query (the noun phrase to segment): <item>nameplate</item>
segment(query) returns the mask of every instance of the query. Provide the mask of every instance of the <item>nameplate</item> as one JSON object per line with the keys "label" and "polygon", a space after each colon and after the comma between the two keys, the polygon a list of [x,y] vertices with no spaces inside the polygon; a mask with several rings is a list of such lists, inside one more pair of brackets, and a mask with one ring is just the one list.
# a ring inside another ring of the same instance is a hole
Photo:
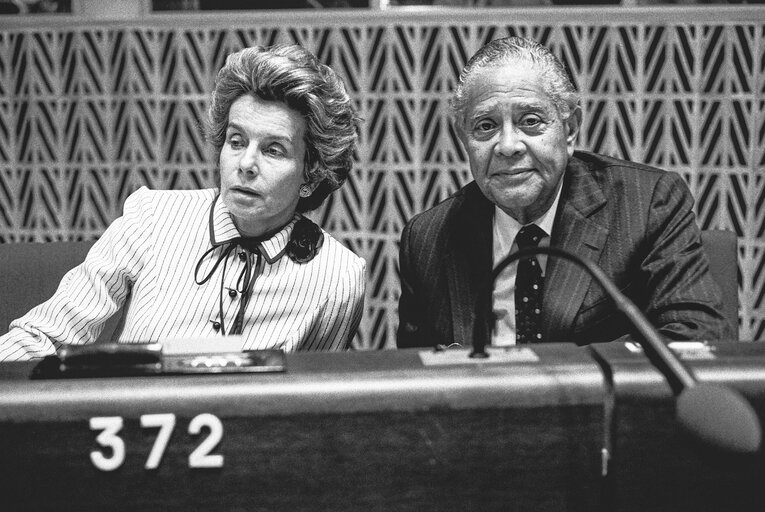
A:
{"label": "nameplate", "polygon": [[[668,347],[682,360],[714,360],[716,357],[711,346],[701,341],[668,342]],[[633,342],[626,342],[625,346],[631,353],[642,353],[643,351],[641,344]]]}
{"label": "nameplate", "polygon": [[487,347],[486,350],[488,357],[480,358],[471,358],[470,356],[472,349],[459,348],[442,350],[438,351],[434,350],[420,351],[419,358],[424,366],[468,365],[489,364],[526,363],[535,363],[539,362],[539,357],[534,351],[527,347]]}
{"label": "nameplate", "polygon": [[241,352],[244,340],[241,335],[224,336],[213,337],[185,338],[172,338],[160,339],[163,355],[177,355],[200,354],[235,352]]}

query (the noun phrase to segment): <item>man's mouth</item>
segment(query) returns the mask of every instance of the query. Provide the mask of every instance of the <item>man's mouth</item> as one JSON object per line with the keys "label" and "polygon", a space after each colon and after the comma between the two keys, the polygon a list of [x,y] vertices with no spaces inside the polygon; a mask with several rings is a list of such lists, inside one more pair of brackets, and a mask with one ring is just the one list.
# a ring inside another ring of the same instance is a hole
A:
{"label": "man's mouth", "polygon": [[534,168],[522,168],[520,169],[504,169],[493,172],[492,175],[498,177],[506,177],[510,178],[515,177],[523,177],[534,172]]}

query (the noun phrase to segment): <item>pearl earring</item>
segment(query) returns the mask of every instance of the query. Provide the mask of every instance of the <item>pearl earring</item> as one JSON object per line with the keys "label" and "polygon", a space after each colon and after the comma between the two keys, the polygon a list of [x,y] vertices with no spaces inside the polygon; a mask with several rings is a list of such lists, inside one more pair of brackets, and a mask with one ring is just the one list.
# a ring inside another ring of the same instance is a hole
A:
{"label": "pearl earring", "polygon": [[299,195],[304,198],[310,196],[312,192],[311,188],[308,185],[304,184],[300,186]]}

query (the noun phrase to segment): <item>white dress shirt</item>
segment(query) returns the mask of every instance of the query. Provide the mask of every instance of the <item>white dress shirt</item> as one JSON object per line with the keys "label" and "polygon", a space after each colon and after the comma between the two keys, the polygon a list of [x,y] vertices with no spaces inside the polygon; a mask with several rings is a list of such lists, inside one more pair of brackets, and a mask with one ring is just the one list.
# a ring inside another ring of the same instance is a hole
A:
{"label": "white dress shirt", "polygon": [[[261,258],[236,247],[212,270],[230,241],[240,236],[225,205],[217,197],[217,189],[182,191],[151,191],[143,187],[125,201],[123,216],[115,220],[91,249],[84,262],[66,274],[53,297],[11,323],[11,331],[0,338],[0,360],[19,360],[51,354],[63,344],[88,344],[98,337],[105,321],[119,309],[130,292],[123,328],[116,341],[123,343],[155,342],[168,339],[222,337],[221,322],[225,327],[232,326],[243,294],[229,291],[237,288],[249,256],[252,270],[252,295],[246,306],[242,331],[243,349],[332,350],[347,348],[358,326],[363,311],[365,262],[325,232],[323,244],[313,260],[298,264],[286,255],[285,249],[298,214],[285,228],[260,244]],[[198,278],[210,273],[210,278],[201,285]]]}
{"label": "white dress shirt", "polygon": [[[492,344],[498,346],[516,345],[515,310],[514,290],[518,264],[517,261],[508,266],[500,273],[495,282],[492,294],[492,308],[496,320],[492,336]],[[493,269],[512,252],[519,251],[515,239],[523,225],[495,205],[493,224]],[[540,241],[539,246],[549,246],[562,187],[559,188],[554,201],[550,208],[540,217],[532,222],[541,228],[547,235]],[[546,269],[547,256],[538,254],[537,258],[544,277]]]}

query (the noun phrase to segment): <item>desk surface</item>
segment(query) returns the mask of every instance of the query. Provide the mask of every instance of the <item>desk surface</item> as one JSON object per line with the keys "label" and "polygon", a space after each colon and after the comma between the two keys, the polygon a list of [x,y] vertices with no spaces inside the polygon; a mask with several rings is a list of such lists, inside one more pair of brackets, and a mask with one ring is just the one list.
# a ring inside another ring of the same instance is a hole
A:
{"label": "desk surface", "polygon": [[[23,509],[52,510],[140,509],[145,510],[360,510],[714,510],[713,506],[736,504],[738,510],[762,510],[753,505],[765,503],[763,456],[724,458],[688,441],[674,422],[671,390],[638,350],[623,344],[600,345],[592,348],[553,344],[503,351],[483,361],[467,360],[467,352],[442,354],[413,350],[368,353],[288,354],[284,373],[28,380],[33,363],[0,364],[0,493]],[[706,351],[686,352],[687,362],[701,378],[735,386],[761,411],[765,411],[765,344],[709,344]],[[612,451],[608,474],[603,477],[602,450],[607,443]],[[609,420],[604,408],[610,399],[615,406]],[[207,447],[206,440],[220,434],[216,444]],[[161,446],[162,430],[170,436]]]}
{"label": "desk surface", "polygon": [[72,421],[86,419],[94,414],[134,415],[164,407],[183,414],[206,410],[223,415],[287,415],[299,413],[342,413],[393,410],[414,410],[437,407],[450,409],[600,404],[602,392],[602,375],[598,366],[588,353],[572,345],[541,346],[532,353],[536,361],[530,361],[528,357],[509,359],[497,352],[487,360],[469,359],[467,349],[444,354],[444,363],[439,362],[440,354],[414,350],[396,351],[286,354],[286,372],[254,374],[166,375],[146,377],[28,380],[35,363],[8,363],[0,365],[0,421],[51,421],[65,417]]}

